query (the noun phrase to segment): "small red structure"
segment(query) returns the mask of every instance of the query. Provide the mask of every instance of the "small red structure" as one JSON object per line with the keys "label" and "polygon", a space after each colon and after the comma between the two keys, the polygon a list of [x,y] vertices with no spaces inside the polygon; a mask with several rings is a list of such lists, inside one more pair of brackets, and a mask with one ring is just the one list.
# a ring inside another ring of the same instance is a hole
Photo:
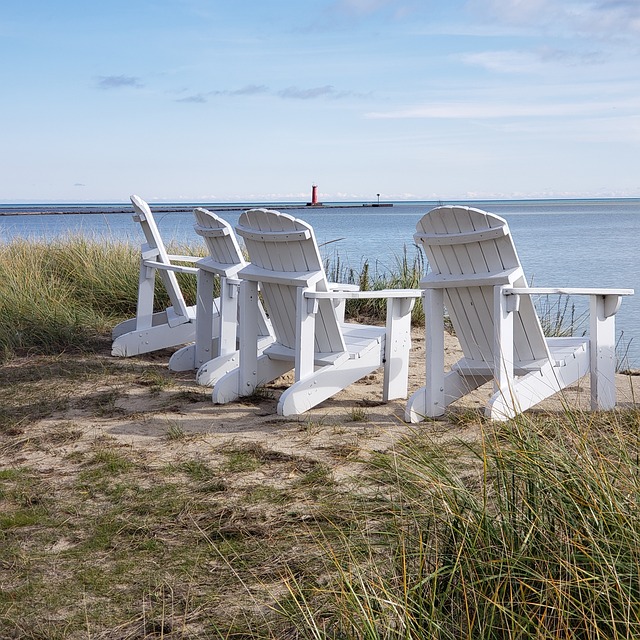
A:
{"label": "small red structure", "polygon": [[317,185],[313,184],[312,187],[312,195],[311,202],[306,203],[308,207],[309,206],[322,206],[322,202],[318,202],[317,187]]}

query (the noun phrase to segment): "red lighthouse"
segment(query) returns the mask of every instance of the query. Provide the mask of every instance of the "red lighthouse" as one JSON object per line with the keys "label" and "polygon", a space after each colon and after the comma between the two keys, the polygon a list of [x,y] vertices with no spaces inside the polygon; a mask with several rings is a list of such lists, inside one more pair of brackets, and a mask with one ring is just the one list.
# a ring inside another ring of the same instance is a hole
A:
{"label": "red lighthouse", "polygon": [[307,206],[322,206],[322,202],[318,202],[317,187],[317,185],[313,184],[312,187],[312,193],[311,202],[307,202]]}

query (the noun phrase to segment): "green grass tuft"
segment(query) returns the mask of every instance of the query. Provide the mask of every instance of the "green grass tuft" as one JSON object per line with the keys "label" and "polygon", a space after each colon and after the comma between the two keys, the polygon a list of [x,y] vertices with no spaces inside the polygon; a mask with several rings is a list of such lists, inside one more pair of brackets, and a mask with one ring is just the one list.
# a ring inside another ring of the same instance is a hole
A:
{"label": "green grass tuft", "polygon": [[551,418],[520,418],[494,428],[487,427],[478,445],[461,445],[457,454],[417,436],[390,454],[379,455],[372,466],[389,499],[374,510],[360,510],[353,517],[361,523],[356,532],[342,533],[343,545],[326,547],[327,574],[333,576],[329,584],[306,584],[292,577],[290,587],[295,606],[284,606],[281,612],[306,630],[302,637],[384,639],[621,638],[640,637],[640,445],[637,410],[622,414],[570,415]]}

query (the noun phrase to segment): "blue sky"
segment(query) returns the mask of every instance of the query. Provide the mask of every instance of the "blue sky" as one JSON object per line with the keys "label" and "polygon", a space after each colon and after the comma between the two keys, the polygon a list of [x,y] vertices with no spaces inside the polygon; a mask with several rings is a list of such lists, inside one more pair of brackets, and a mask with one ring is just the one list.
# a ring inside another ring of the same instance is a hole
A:
{"label": "blue sky", "polygon": [[317,183],[323,200],[418,199],[640,196],[640,0],[113,0],[106,2],[15,0],[0,5],[0,72],[3,84],[0,201],[124,201],[134,192],[151,201],[272,201],[309,199],[312,183]]}

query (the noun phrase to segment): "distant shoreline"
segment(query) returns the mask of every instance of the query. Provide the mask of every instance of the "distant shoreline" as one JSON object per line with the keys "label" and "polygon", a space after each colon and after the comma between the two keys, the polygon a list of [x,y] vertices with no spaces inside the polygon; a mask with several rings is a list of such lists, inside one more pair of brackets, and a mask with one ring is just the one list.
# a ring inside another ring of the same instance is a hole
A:
{"label": "distant shoreline", "polygon": [[[202,206],[213,211],[242,211],[252,208],[268,208],[275,207],[279,209],[301,209],[308,210],[365,207],[365,208],[394,207],[394,203],[355,203],[307,205],[303,203],[299,204],[266,204],[236,205],[227,206],[223,205],[201,205],[195,204],[187,207],[183,206],[151,205],[151,209],[155,213],[191,213],[195,207]],[[129,214],[133,213],[131,207],[112,207],[108,205],[90,205],[85,208],[78,209],[73,204],[74,210],[62,208],[58,210],[23,210],[18,206],[13,210],[4,211],[0,208],[0,217],[7,216],[34,215],[80,215]]]}
{"label": "distant shoreline", "polygon": [[[511,205],[519,207],[525,206],[538,207],[543,205],[560,206],[578,205],[591,208],[602,204],[609,205],[618,203],[622,205],[637,204],[640,210],[640,197],[628,197],[557,198],[503,199],[467,199],[411,200],[377,202],[369,201],[331,202],[313,205],[305,202],[266,202],[220,203],[194,202],[188,203],[166,203],[150,204],[152,211],[159,213],[191,213],[195,207],[202,207],[215,211],[242,211],[253,208],[268,208],[282,210],[294,210],[307,211],[315,209],[334,209],[410,207],[422,206],[429,207],[444,205],[472,206],[481,208],[502,207]],[[37,216],[119,214],[129,214],[133,212],[128,203],[52,203],[0,203],[0,217],[31,215]]]}

